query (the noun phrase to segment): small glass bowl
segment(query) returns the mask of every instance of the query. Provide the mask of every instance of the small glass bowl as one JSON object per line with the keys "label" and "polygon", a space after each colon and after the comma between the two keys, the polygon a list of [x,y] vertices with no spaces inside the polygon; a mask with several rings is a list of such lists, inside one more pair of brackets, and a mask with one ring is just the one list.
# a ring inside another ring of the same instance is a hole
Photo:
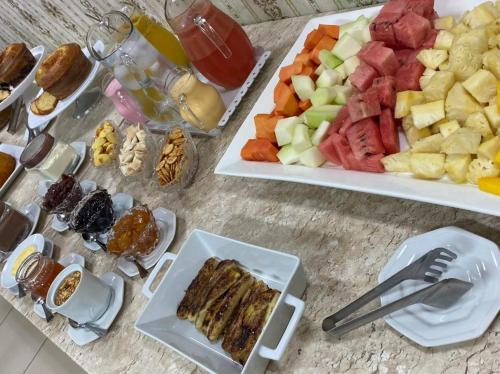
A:
{"label": "small glass bowl", "polygon": [[[199,162],[199,155],[193,140],[190,134],[184,127],[177,126],[170,129],[168,133],[165,136],[163,140],[155,163],[153,177],[158,186],[163,190],[180,190],[188,187],[193,181],[197,171]],[[162,184],[160,172],[162,173],[159,168],[160,164],[165,157],[163,153],[168,143],[171,133],[177,130],[182,132],[183,136],[186,140],[184,144],[184,152],[180,164],[180,173],[178,177],[172,181],[166,184]]]}
{"label": "small glass bowl", "polygon": [[[96,130],[96,133],[92,140],[90,150],[91,161],[93,166],[97,168],[107,168],[116,166],[119,153],[122,142],[121,136],[120,132],[118,128],[113,122],[109,120],[105,120],[100,124]],[[113,150],[109,155],[110,156],[109,161],[100,165],[96,165],[94,144],[98,138],[97,134],[97,130],[102,128],[108,122],[114,130],[114,133],[116,137],[116,143]]]}
{"label": "small glass bowl", "polygon": [[[138,124],[131,124],[127,121],[123,121],[120,127],[121,137],[122,140],[119,148],[117,164],[122,175],[126,180],[131,181],[137,180],[138,181],[144,181],[144,179],[148,178],[152,175],[154,167],[154,158],[157,152],[157,145],[151,133],[145,125],[137,123]],[[143,150],[142,165],[140,169],[129,175],[125,174],[124,169],[126,166],[122,159],[122,151],[127,140],[127,131],[131,126],[136,127],[145,132],[145,149]]]}
{"label": "small glass bowl", "polygon": [[[63,175],[59,180],[51,185],[48,190],[43,199],[42,208],[48,213],[57,215],[59,220],[67,222],[72,211],[82,199],[84,195],[82,188],[79,181],[72,175]],[[52,208],[48,208],[46,204],[51,189],[64,182],[64,179],[68,179],[68,178],[73,180],[73,184],[71,188],[57,206]]]}

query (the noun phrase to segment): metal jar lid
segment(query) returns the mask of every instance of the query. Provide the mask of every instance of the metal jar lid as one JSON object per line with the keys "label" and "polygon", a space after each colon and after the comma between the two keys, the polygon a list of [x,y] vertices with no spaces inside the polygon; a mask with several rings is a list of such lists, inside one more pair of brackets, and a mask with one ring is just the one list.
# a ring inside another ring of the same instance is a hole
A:
{"label": "metal jar lid", "polygon": [[34,138],[27,145],[23,151],[20,157],[20,162],[24,167],[29,169],[34,167],[44,160],[44,158],[48,155],[52,148],[54,143],[54,139],[50,134],[42,133]]}

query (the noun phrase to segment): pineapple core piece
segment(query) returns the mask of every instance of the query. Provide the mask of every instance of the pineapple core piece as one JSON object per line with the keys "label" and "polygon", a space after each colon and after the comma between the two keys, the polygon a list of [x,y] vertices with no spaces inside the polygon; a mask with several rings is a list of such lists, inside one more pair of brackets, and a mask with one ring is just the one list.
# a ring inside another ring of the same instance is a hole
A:
{"label": "pineapple core piece", "polygon": [[445,104],[444,100],[439,100],[431,102],[425,104],[415,105],[411,107],[411,112],[414,124],[414,126],[420,129],[431,125],[446,117],[445,116]]}
{"label": "pineapple core piece", "polygon": [[411,171],[419,178],[430,179],[439,179],[444,175],[445,171],[444,164],[445,166],[445,155],[436,153],[415,153],[411,155],[410,162]]}

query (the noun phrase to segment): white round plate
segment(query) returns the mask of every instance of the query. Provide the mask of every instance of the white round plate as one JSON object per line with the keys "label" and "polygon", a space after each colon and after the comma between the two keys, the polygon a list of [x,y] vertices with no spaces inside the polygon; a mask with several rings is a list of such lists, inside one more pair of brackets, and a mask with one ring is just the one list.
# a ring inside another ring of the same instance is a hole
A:
{"label": "white round plate", "polygon": [[34,202],[32,202],[22,207],[19,211],[29,218],[28,219],[32,222],[32,227],[28,235],[32,235],[35,231],[39,221],[41,210],[39,206]]}
{"label": "white round plate", "polygon": [[[159,240],[157,246],[149,255],[145,256],[139,257],[139,262],[147,269],[152,268],[159,260],[163,254],[169,247],[175,237],[176,229],[176,215],[172,212],[164,208],[157,208],[152,212],[155,218],[159,229]],[[139,273],[135,264],[125,260],[122,256],[118,261],[118,268],[128,276],[131,277],[138,275]]]}
{"label": "white round plate", "polygon": [[26,248],[32,245],[36,247],[36,251],[41,252],[43,251],[45,245],[45,241],[43,235],[39,234],[35,234],[28,237],[18,245],[14,251],[12,252],[3,268],[1,276],[1,287],[9,289],[17,285],[15,278],[11,273],[12,267],[15,261],[22,251]]}
{"label": "white round plate", "polygon": [[[112,196],[113,208],[115,215],[116,219],[121,218],[125,213],[127,211],[132,208],[134,204],[134,200],[132,196],[128,194],[124,193],[117,193]],[[84,247],[92,251],[98,251],[101,249],[98,244],[94,243],[95,242],[84,241]],[[100,241],[107,244],[107,233],[99,236]]]}
{"label": "white round plate", "polygon": [[[123,278],[116,274],[111,272],[107,272],[100,276],[100,278],[103,282],[112,287],[113,292],[111,301],[107,311],[97,321],[93,322],[96,326],[105,329],[109,329],[121,308],[123,304],[124,290],[124,282]],[[75,329],[68,325],[68,334],[75,344],[82,346],[99,339],[99,336],[92,332],[86,329]]]}
{"label": "white round plate", "polygon": [[34,85],[34,81],[37,70],[44,56],[45,48],[42,46],[38,46],[30,50],[36,60],[36,62],[34,66],[28,75],[24,79],[21,83],[20,83],[13,89],[8,97],[0,103],[0,111],[2,111],[12,104],[32,85]]}
{"label": "white round plate", "polygon": [[[43,89],[40,88],[37,93],[29,98],[25,98],[25,103],[28,114],[28,126],[32,129],[36,128],[46,123],[61,113],[80,96],[93,81],[96,75],[100,65],[100,63],[90,59],[93,65],[91,70],[85,81],[81,85],[78,89],[65,99],[59,101],[55,109],[50,113],[46,115],[35,115],[31,110],[31,102],[43,93]],[[90,56],[86,47],[81,51],[89,58]]]}
{"label": "white round plate", "polygon": [[[66,267],[72,264],[78,264],[82,266],[83,268],[85,265],[85,258],[82,256],[78,254],[74,253],[70,253],[65,256],[61,258],[58,262],[65,267]],[[45,315],[43,309],[41,305],[37,303],[34,303],[34,307],[33,308],[36,315],[45,320]]]}
{"label": "white round plate", "polygon": [[[457,254],[457,259],[448,264],[448,268],[440,279],[455,278],[473,283],[473,287],[453,306],[447,309],[439,309],[428,306],[417,304],[391,314],[384,319],[388,324],[403,335],[424,347],[431,347],[447,345],[478,338],[485,332],[500,310],[500,294],[497,289],[500,282],[500,258],[498,246],[494,243],[486,239],[459,228],[453,227],[446,227],[410,238],[403,243],[392,257],[379,275],[379,284],[432,249],[442,247],[449,249]],[[405,281],[388,292],[381,297],[382,306],[388,304],[429,285],[422,281]]]}

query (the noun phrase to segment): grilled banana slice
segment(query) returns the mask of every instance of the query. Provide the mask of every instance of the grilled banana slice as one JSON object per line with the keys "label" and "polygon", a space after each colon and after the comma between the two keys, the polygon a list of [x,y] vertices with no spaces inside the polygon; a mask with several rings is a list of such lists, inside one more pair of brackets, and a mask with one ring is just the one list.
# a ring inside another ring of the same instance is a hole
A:
{"label": "grilled banana slice", "polygon": [[177,316],[182,319],[187,319],[191,321],[195,321],[198,311],[202,308],[209,290],[209,289],[206,287],[220,262],[215,258],[209,258],[204,264],[189,286],[177,310]]}

